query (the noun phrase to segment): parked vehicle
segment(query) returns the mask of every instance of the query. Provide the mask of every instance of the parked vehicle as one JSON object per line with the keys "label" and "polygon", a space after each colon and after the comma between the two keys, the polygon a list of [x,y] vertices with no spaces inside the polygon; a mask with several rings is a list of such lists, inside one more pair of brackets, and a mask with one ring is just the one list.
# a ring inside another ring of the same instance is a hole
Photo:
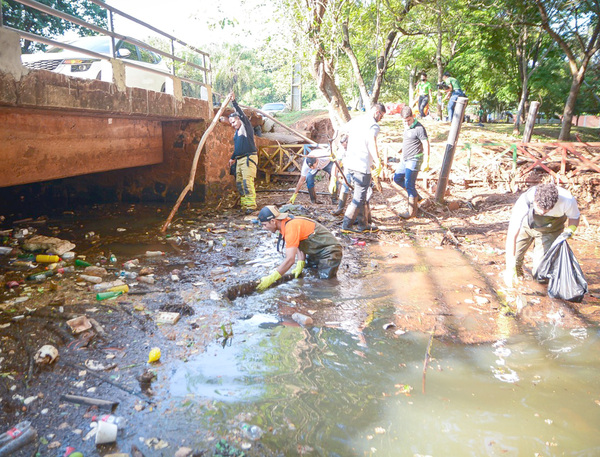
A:
{"label": "parked vehicle", "polygon": [[[23,65],[31,69],[43,69],[70,76],[91,79],[102,79],[102,63],[101,59],[77,52],[56,47],[51,47],[46,52],[22,55]],[[133,62],[138,65],[160,71],[169,74],[169,68],[158,54],[121,40],[115,40],[115,51],[117,58]],[[165,91],[166,76],[134,67],[126,65],[126,85],[161,92]],[[69,45],[111,57],[111,38],[107,36],[88,36],[68,42]]]}
{"label": "parked vehicle", "polygon": [[272,103],[268,103],[264,105],[261,109],[261,111],[265,112],[265,113],[270,115],[274,115],[277,113],[281,113],[288,112],[290,111],[287,105],[283,102],[274,102]]}

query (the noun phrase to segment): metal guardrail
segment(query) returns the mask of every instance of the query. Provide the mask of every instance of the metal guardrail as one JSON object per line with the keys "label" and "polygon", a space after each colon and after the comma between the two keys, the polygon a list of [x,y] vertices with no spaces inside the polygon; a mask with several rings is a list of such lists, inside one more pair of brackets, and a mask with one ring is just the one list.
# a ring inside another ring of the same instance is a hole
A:
{"label": "metal guardrail", "polygon": [[[212,85],[210,58],[209,54],[196,48],[173,36],[164,32],[109,5],[100,0],[89,0],[107,11],[109,26],[111,30],[107,30],[76,17],[62,12],[33,0],[14,0],[17,2],[35,9],[44,13],[76,24],[112,38],[111,52],[113,58],[117,58],[115,50],[115,39],[120,40],[151,51],[169,59],[173,62],[171,69],[172,75],[186,82],[206,87]],[[159,34],[168,39],[171,44],[171,52],[168,53],[134,38],[119,34],[114,32],[113,25],[114,14],[130,20]],[[108,56],[57,41],[28,32],[8,27],[2,23],[2,5],[0,1],[0,26],[18,33],[22,38],[74,51],[97,58],[108,60]],[[175,43],[180,44],[197,55],[202,62],[201,66],[175,55]],[[179,62],[187,67],[199,70],[203,76],[201,81],[178,75],[175,62]],[[167,73],[140,65],[125,59],[120,59],[125,65],[142,69],[150,72],[168,76]]]}

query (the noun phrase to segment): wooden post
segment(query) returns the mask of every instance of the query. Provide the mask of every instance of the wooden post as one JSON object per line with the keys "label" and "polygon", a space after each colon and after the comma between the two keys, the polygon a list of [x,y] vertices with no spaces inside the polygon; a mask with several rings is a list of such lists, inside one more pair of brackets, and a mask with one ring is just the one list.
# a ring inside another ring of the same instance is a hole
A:
{"label": "wooden post", "polygon": [[459,135],[466,107],[468,103],[468,98],[464,97],[459,97],[456,103],[453,116],[452,123],[448,138],[444,157],[439,176],[435,199],[436,203],[442,203],[444,199],[444,195],[446,190],[457,142]]}
{"label": "wooden post", "polygon": [[539,108],[540,102],[535,101],[531,102],[529,111],[528,113],[522,141],[524,143],[530,143],[532,135],[534,126],[536,120],[537,114]]}

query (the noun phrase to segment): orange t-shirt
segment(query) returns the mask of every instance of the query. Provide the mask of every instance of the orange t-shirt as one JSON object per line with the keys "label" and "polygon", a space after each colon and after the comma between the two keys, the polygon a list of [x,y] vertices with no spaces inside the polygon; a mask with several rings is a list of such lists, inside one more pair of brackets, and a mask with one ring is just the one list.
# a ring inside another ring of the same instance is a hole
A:
{"label": "orange t-shirt", "polygon": [[308,238],[315,230],[315,222],[304,218],[296,218],[292,219],[287,219],[282,222],[281,233],[285,241],[286,247],[299,247],[300,242]]}

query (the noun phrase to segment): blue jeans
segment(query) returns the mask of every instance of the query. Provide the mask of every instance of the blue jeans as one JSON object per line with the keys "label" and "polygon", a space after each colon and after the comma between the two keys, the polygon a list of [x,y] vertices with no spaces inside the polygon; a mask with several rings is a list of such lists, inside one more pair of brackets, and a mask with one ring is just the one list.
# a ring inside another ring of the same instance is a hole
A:
{"label": "blue jeans", "polygon": [[463,97],[467,96],[465,94],[462,90],[457,90],[459,91],[453,91],[450,98],[448,102],[448,109],[449,121],[452,122],[453,116],[454,111],[457,100],[459,97]]}
{"label": "blue jeans", "polygon": [[409,197],[417,198],[418,194],[416,188],[416,182],[419,170],[422,164],[422,160],[415,159],[407,161],[402,160],[395,171],[393,178],[395,183],[406,189]]}
{"label": "blue jeans", "polygon": [[[314,188],[315,186],[315,178],[317,174],[320,170],[315,173],[309,173],[306,177],[306,184],[308,189]],[[325,167],[322,170],[331,175],[331,171],[333,164],[333,162],[329,162],[329,164]]]}

